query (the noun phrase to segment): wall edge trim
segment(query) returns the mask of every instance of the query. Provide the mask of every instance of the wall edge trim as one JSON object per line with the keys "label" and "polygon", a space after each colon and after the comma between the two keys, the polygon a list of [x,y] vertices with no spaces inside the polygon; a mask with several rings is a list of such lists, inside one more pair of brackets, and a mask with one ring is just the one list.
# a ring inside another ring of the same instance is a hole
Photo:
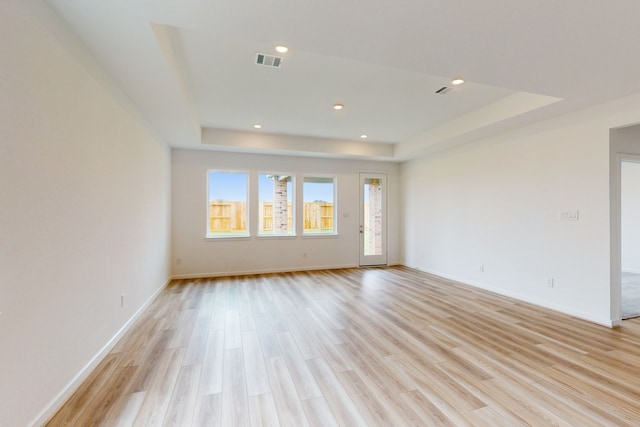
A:
{"label": "wall edge trim", "polygon": [[360,267],[355,264],[346,264],[344,265],[320,266],[311,266],[296,268],[259,269],[257,270],[248,270],[225,272],[205,273],[183,274],[173,275],[172,280],[207,278],[223,277],[249,275],[294,272],[310,271],[340,269],[356,268]]}
{"label": "wall edge trim", "polygon": [[482,283],[471,281],[465,278],[460,277],[437,271],[424,269],[407,265],[404,266],[406,267],[429,274],[441,277],[445,279],[452,280],[460,283],[466,285],[481,289],[514,299],[558,312],[558,313],[573,317],[606,327],[611,328],[619,326],[619,322],[609,319],[597,317],[565,306],[555,304],[551,304],[543,300],[526,296],[516,292],[511,292],[505,289],[495,287]]}
{"label": "wall edge trim", "polygon": [[109,353],[119,341],[130,329],[158,295],[168,286],[172,279],[168,278],[163,285],[158,288],[138,309],[102,348],[75,376],[41,411],[28,425],[28,427],[35,427],[45,425],[66,402],[95,369],[98,365]]}

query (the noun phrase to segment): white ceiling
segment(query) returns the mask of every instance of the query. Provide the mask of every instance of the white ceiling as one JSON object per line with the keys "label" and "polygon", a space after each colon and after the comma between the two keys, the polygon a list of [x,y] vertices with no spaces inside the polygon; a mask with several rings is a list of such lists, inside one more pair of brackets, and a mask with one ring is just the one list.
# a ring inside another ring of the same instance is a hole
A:
{"label": "white ceiling", "polygon": [[[525,2],[486,0],[477,3],[466,0],[332,0],[314,1],[288,0],[173,0],[49,0],[51,4],[169,144],[175,147],[364,158],[398,161],[640,90],[640,56],[636,53],[640,32],[640,2],[633,0],[541,0]],[[278,43],[290,47],[279,70],[254,65],[256,52],[271,54]],[[446,96],[433,93],[459,75],[468,81]],[[335,103],[345,104],[345,110],[335,112],[331,107]],[[253,130],[253,123],[262,123],[262,130]],[[359,138],[364,132],[370,136],[366,141]]]}

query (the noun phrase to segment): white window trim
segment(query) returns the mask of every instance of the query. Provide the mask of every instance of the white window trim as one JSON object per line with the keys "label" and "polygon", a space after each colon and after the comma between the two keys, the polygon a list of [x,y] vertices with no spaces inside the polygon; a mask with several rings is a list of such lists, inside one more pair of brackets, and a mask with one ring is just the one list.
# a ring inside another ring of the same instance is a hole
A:
{"label": "white window trim", "polygon": [[[213,241],[222,239],[226,240],[231,239],[235,239],[242,240],[251,238],[252,234],[251,219],[250,209],[251,209],[250,195],[251,181],[251,172],[246,170],[228,170],[215,168],[211,168],[206,170],[206,196],[205,231],[205,239]],[[246,177],[246,216],[245,220],[246,226],[246,233],[242,234],[216,235],[211,235],[209,229],[209,223],[210,219],[209,215],[210,203],[210,187],[209,189],[210,175],[212,173],[227,173],[244,174]]]}
{"label": "white window trim", "polygon": [[297,198],[296,195],[297,191],[296,184],[296,174],[292,172],[276,172],[272,171],[268,172],[261,171],[256,173],[256,177],[257,195],[256,194],[258,210],[260,209],[260,184],[259,179],[260,175],[286,175],[291,177],[292,187],[291,195],[292,197],[292,232],[286,234],[260,233],[259,215],[258,211],[258,218],[256,218],[256,237],[261,239],[270,238],[274,238],[279,239],[297,237],[297,213],[298,211],[296,203]]}
{"label": "white window trim", "polygon": [[[339,224],[337,212],[338,212],[338,203],[337,199],[338,191],[338,178],[336,175],[317,173],[319,174],[313,174],[305,173],[302,178],[302,196],[301,211],[302,223],[301,232],[303,238],[326,238],[339,236]],[[319,178],[332,179],[333,183],[333,231],[329,233],[309,233],[304,231],[304,184],[306,178]]]}

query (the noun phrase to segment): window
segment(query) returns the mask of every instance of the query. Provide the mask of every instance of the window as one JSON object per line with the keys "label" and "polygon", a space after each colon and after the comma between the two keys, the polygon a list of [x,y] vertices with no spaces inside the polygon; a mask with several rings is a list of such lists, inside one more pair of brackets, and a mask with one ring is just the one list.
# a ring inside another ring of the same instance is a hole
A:
{"label": "window", "polygon": [[335,224],[335,205],[334,201],[335,189],[335,179],[323,177],[305,177],[303,184],[304,222],[303,233],[308,235],[325,234],[335,234],[336,229]]}
{"label": "window", "polygon": [[363,203],[362,207],[364,231],[363,234],[363,256],[382,255],[383,237],[383,219],[385,215],[383,203],[383,184],[380,178],[363,177]]}
{"label": "window", "polygon": [[295,230],[293,224],[293,178],[291,174],[258,174],[259,200],[259,215],[258,234],[263,235],[295,235]]}
{"label": "window", "polygon": [[250,233],[247,226],[248,212],[247,193],[248,187],[248,177],[246,173],[208,171],[208,214],[207,237],[223,237],[246,236]]}

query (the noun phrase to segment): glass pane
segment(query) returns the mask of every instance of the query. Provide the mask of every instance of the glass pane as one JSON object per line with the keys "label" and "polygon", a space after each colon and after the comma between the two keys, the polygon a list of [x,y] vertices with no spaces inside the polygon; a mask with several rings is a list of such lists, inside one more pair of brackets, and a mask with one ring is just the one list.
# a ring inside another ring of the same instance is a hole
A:
{"label": "glass pane", "polygon": [[291,235],[295,234],[293,224],[293,182],[291,175],[275,174],[258,174],[259,194],[259,220],[258,233],[265,235]]}
{"label": "glass pane", "polygon": [[304,222],[303,231],[306,234],[333,234],[335,231],[334,216],[334,178],[305,177],[303,184]]}
{"label": "glass pane", "polygon": [[364,255],[382,255],[382,227],[383,223],[382,212],[382,185],[379,179],[366,178],[364,185]]}
{"label": "glass pane", "polygon": [[208,178],[208,195],[209,205],[208,214],[207,237],[244,236],[248,234],[247,223],[247,173],[237,173],[209,171]]}

